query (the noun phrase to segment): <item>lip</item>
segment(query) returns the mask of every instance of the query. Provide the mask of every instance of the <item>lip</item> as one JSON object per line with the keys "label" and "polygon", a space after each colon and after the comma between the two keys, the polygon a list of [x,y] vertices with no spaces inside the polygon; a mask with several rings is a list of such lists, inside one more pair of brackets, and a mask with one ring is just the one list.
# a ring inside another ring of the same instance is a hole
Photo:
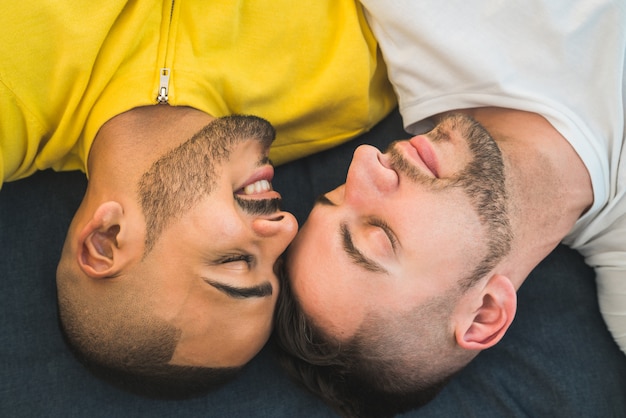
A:
{"label": "lip", "polygon": [[255,183],[262,180],[265,180],[269,182],[271,187],[271,183],[274,176],[274,170],[273,166],[269,165],[265,165],[258,169],[238,188],[236,193],[240,198],[249,199],[268,199],[281,198],[281,195],[272,188],[272,189],[266,192],[251,194],[244,194],[243,189],[247,186]]}
{"label": "lip", "polygon": [[271,183],[274,176],[274,167],[268,164],[263,166],[258,169],[242,184],[241,188],[243,188],[258,181],[262,180],[266,180]]}
{"label": "lip", "polygon": [[416,164],[425,170],[430,175],[435,178],[439,178],[439,166],[437,157],[428,139],[424,136],[415,136],[406,142],[405,150],[411,159],[416,162]]}

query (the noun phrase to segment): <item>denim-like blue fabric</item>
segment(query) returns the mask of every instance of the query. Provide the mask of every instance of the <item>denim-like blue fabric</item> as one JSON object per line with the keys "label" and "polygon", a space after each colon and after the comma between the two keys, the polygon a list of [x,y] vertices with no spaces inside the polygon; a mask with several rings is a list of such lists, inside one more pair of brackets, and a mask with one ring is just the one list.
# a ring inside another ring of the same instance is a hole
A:
{"label": "denim-like blue fabric", "polygon": [[[85,189],[86,181],[82,173],[56,173],[46,170],[27,179],[3,185],[0,197],[0,417],[332,417],[336,415],[320,401],[298,388],[281,372],[268,348],[249,364],[242,377],[216,392],[200,398],[184,401],[159,401],[143,399],[117,390],[94,378],[73,358],[63,343],[57,322],[54,276],[57,262],[68,225]],[[626,418],[626,358],[612,340],[598,312],[593,274],[576,252],[560,245],[534,272],[520,290],[518,314],[508,334],[496,347],[483,353],[466,369],[428,406],[403,415],[407,417],[574,417]],[[285,209],[292,211],[302,224],[315,197],[342,183],[354,148],[361,142],[372,143],[384,148],[389,141],[406,137],[397,110],[370,132],[344,146],[277,169],[274,187],[283,194]]]}

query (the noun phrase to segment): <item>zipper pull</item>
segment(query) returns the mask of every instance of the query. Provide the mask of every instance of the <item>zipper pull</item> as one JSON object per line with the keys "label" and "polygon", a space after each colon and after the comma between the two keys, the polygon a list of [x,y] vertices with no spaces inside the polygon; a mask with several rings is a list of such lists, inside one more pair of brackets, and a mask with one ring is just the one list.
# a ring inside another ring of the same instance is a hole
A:
{"label": "zipper pull", "polygon": [[160,82],[158,94],[157,99],[158,104],[168,104],[168,94],[169,82],[171,70],[168,68],[162,68],[160,71]]}

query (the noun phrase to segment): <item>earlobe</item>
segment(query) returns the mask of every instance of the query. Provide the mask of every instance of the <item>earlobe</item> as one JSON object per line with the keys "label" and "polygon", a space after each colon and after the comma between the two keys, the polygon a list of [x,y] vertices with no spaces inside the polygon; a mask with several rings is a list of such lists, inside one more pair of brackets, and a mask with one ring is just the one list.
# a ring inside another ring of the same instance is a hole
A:
{"label": "earlobe", "polygon": [[514,285],[507,277],[496,274],[490,278],[487,284],[482,290],[478,308],[469,313],[468,321],[459,325],[455,332],[455,338],[461,347],[471,350],[482,350],[491,347],[501,340],[508,329],[515,315],[516,309],[516,293]]}
{"label": "earlobe", "polygon": [[118,240],[119,234],[124,221],[124,213],[120,204],[116,202],[106,202],[99,206],[88,223],[84,227],[79,236],[79,240],[78,263],[84,273],[93,278],[105,278],[113,276],[120,270],[119,256],[120,246]]}

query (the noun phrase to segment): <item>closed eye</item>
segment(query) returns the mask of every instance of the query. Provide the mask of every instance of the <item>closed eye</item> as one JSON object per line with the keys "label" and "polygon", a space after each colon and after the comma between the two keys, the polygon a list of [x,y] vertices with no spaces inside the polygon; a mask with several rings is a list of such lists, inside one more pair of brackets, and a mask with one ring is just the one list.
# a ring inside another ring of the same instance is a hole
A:
{"label": "closed eye", "polygon": [[224,264],[234,262],[242,261],[246,263],[247,264],[251,264],[253,260],[253,256],[248,254],[234,254],[232,255],[228,255],[218,260],[218,264]]}
{"label": "closed eye", "polygon": [[382,220],[374,217],[369,219],[369,224],[375,227],[381,228],[389,240],[395,253],[398,246],[398,240],[395,234],[388,224]]}
{"label": "closed eye", "polygon": [[383,273],[388,274],[387,270],[384,267],[361,252],[354,244],[350,230],[346,222],[340,225],[340,232],[343,250],[354,263],[368,271],[376,273]]}
{"label": "closed eye", "polygon": [[206,277],[201,278],[208,284],[231,298],[238,299],[261,298],[272,296],[273,290],[272,286],[269,282],[265,282],[259,285],[248,287],[240,287],[227,284],[212,280]]}
{"label": "closed eye", "polygon": [[230,254],[219,258],[215,260],[213,264],[223,266],[228,269],[237,270],[248,270],[252,268],[255,261],[255,257],[249,254]]}

